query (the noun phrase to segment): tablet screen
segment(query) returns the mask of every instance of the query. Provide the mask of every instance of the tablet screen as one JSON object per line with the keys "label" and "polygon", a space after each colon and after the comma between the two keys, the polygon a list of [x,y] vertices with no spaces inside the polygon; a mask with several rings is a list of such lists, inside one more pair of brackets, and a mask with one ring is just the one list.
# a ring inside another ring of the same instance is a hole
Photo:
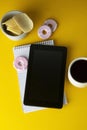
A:
{"label": "tablet screen", "polygon": [[46,107],[61,108],[63,104],[63,99],[64,87],[64,83],[65,69],[66,57],[67,49],[64,47],[53,46],[37,45],[31,45],[30,52],[28,67],[27,77],[26,81],[26,85],[24,99],[24,103],[25,105],[40,106]]}

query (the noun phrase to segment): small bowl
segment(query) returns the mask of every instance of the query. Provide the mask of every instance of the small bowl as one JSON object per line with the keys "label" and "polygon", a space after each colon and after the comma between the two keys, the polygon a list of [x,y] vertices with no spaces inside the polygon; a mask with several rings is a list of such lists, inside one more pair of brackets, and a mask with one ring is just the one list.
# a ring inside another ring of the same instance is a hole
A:
{"label": "small bowl", "polygon": [[12,34],[13,33],[8,32],[5,28],[6,27],[1,24],[3,23],[7,20],[11,18],[15,15],[20,13],[24,13],[20,11],[10,11],[4,15],[1,20],[0,25],[1,29],[4,35],[5,34],[9,39],[17,41],[15,40],[19,40],[23,38],[27,35],[27,33],[23,33],[17,36]]}

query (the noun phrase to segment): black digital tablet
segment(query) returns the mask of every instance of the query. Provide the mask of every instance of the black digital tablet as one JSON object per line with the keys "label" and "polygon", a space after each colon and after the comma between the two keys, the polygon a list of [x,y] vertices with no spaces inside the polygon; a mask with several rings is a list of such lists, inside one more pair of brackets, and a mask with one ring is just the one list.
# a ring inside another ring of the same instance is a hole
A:
{"label": "black digital tablet", "polygon": [[34,106],[48,107],[55,108],[62,108],[63,102],[64,86],[65,68],[66,62],[67,48],[65,47],[54,46],[44,45],[40,45],[32,44],[30,48],[30,52],[29,59],[27,75],[25,91],[24,98],[24,103],[25,105]]}

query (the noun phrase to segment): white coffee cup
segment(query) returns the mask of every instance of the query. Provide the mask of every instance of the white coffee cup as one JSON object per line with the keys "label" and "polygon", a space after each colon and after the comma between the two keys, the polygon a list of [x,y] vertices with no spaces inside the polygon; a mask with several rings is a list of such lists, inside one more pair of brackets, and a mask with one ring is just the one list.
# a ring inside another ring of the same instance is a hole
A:
{"label": "white coffee cup", "polygon": [[27,35],[27,33],[23,33],[17,36],[12,35],[6,32],[6,31],[3,27],[2,23],[11,18],[15,15],[23,12],[19,11],[10,11],[6,13],[2,18],[0,24],[1,31],[10,39],[13,40],[19,40],[23,38]]}
{"label": "white coffee cup", "polygon": [[87,86],[87,58],[85,57],[81,57],[74,59],[70,64],[68,70],[68,78],[72,85],[76,86],[77,87],[82,88]]}

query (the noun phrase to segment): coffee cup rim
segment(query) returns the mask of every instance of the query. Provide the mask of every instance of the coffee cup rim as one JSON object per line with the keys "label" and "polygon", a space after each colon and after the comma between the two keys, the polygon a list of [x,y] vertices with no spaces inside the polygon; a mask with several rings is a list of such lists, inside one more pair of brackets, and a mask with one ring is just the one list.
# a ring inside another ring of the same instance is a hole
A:
{"label": "coffee cup rim", "polygon": [[83,60],[87,60],[87,58],[85,57],[78,57],[80,58],[76,58],[73,60],[72,61],[69,66],[68,69],[68,78],[69,80],[72,84],[73,85],[80,88],[85,87],[87,84],[87,82],[85,82],[83,83],[78,81],[73,78],[70,71],[72,66],[76,61]]}

